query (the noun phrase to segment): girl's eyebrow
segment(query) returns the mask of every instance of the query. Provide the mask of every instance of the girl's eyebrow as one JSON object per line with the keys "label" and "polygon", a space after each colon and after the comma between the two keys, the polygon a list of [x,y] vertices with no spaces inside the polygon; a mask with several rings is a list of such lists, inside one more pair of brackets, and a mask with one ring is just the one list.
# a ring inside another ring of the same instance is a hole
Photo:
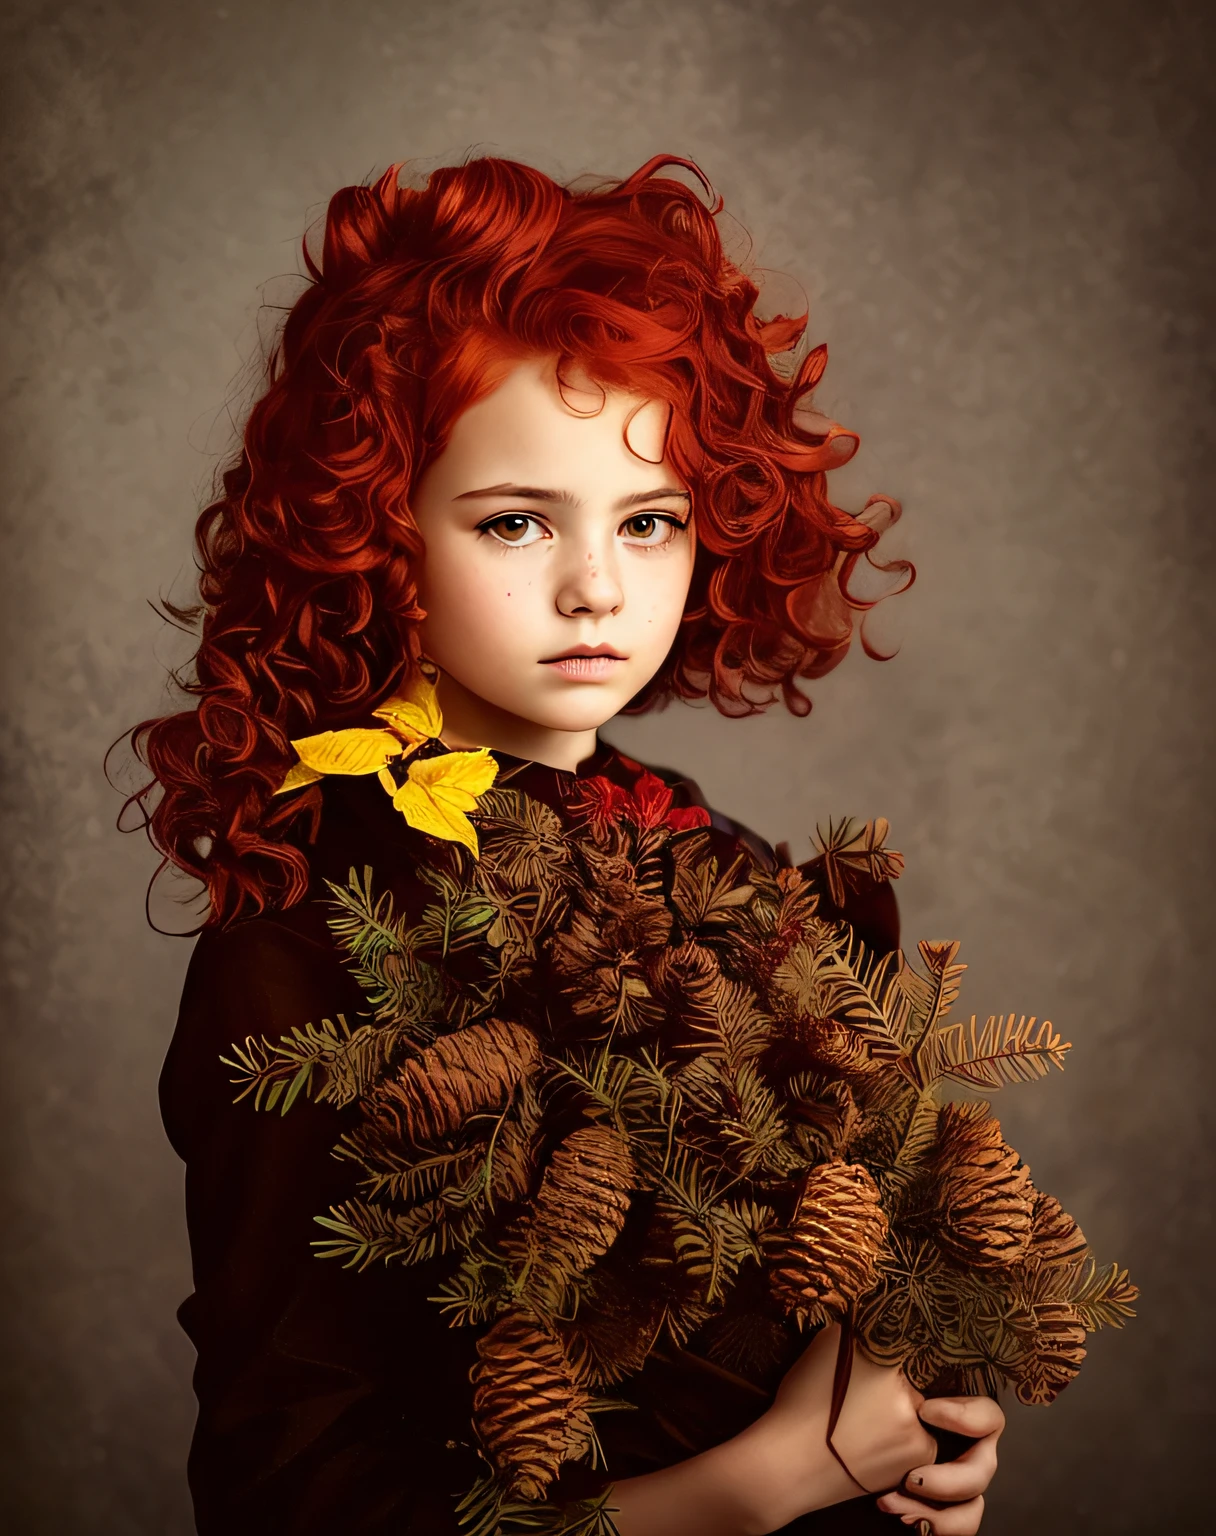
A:
{"label": "girl's eyebrow", "polygon": [[564,503],[576,506],[578,499],[566,491],[523,486],[505,483],[469,491],[461,494],[453,499],[458,500],[494,497],[510,497],[550,503]]}
{"label": "girl's eyebrow", "polygon": [[619,500],[616,504],[615,510],[622,511],[634,506],[657,499],[674,498],[679,498],[691,504],[691,495],[686,491],[673,487],[665,487],[649,491],[634,493]]}
{"label": "girl's eyebrow", "polygon": [[[508,483],[463,492],[453,499],[459,500],[495,497],[508,497],[554,504],[578,506],[580,499],[570,492],[564,490],[521,486]],[[679,498],[691,503],[690,493],[675,487],[662,487],[652,490],[633,493],[618,500],[613,510],[620,511],[657,499]]]}

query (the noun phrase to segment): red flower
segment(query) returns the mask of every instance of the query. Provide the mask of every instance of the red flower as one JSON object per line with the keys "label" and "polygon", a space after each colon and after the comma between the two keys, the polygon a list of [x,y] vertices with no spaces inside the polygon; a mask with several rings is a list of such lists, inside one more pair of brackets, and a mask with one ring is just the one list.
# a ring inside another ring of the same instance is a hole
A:
{"label": "red flower", "polygon": [[666,825],[675,831],[682,831],[711,825],[710,813],[705,808],[697,806],[671,808],[666,818]]}
{"label": "red flower", "polygon": [[572,809],[589,821],[602,824],[624,819],[642,831],[664,826],[676,832],[710,825],[710,816],[702,806],[674,807],[672,789],[650,771],[643,771],[630,791],[601,776],[586,779],[580,786],[581,798]]}

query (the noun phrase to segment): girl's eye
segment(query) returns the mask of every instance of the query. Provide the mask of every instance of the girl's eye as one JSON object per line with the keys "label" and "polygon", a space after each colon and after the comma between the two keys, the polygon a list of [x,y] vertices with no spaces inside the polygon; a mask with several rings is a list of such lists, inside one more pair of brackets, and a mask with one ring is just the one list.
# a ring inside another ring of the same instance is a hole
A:
{"label": "girl's eye", "polygon": [[651,512],[637,513],[621,524],[621,533],[632,542],[649,546],[665,545],[685,526],[675,519]]}
{"label": "girl's eye", "polygon": [[522,514],[513,513],[502,515],[481,525],[483,531],[489,533],[501,542],[514,546],[527,545],[547,536],[547,531],[535,518]]}

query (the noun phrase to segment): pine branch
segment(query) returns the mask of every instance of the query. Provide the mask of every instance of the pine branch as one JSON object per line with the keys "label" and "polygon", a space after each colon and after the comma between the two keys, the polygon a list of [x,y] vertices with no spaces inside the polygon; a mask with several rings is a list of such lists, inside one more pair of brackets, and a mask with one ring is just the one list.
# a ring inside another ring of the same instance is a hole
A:
{"label": "pine branch", "polygon": [[898,956],[877,956],[871,953],[852,930],[842,925],[818,924],[817,941],[798,944],[773,974],[771,983],[791,996],[798,1010],[812,1018],[837,1020],[863,1041],[874,1060],[892,1059],[902,1054],[902,1033],[899,1021]]}
{"label": "pine branch", "polygon": [[[487,1146],[483,1143],[411,1159],[403,1148],[399,1166],[395,1168],[370,1169],[361,1183],[371,1200],[387,1199],[413,1204],[433,1197],[450,1188],[466,1186],[485,1159]],[[363,1163],[363,1158],[344,1136],[335,1150],[337,1155]]]}
{"label": "pine branch", "polygon": [[990,1016],[982,1029],[977,1032],[976,1018],[973,1014],[968,1025],[961,1022],[936,1028],[924,1053],[925,1071],[931,1080],[951,1080],[969,1087],[996,1089],[1007,1084],[1031,1081],[1046,1075],[1051,1065],[1063,1069],[1065,1054],[1071,1049],[1045,1020],[1035,1030],[1036,1018],[1012,1015]]}
{"label": "pine branch", "polygon": [[919,941],[918,952],[929,973],[927,981],[908,966],[901,967],[899,978],[901,987],[913,1005],[918,1032],[909,1052],[911,1075],[918,1087],[925,1087],[931,1079],[922,1064],[922,1058],[932,1047],[933,1032],[957,999],[966,965],[954,962],[960,945],[956,941],[942,942]]}
{"label": "pine branch", "polygon": [[522,1500],[509,1495],[499,1478],[491,1474],[480,1479],[456,1505],[458,1520],[469,1536],[574,1536],[619,1536],[611,1517],[615,1511],[610,1507],[611,1487],[594,1498],[560,1503]]}
{"label": "pine branch", "polygon": [[787,1142],[788,1127],[774,1093],[751,1062],[745,1062],[736,1070],[726,1069],[721,1073],[729,1096],[729,1108],[720,1125],[719,1134],[733,1154],[734,1165],[741,1174],[751,1175],[762,1168],[770,1173],[790,1175],[805,1163]]}
{"label": "pine branch", "polygon": [[464,1255],[454,1273],[440,1285],[436,1293],[429,1298],[449,1320],[450,1327],[475,1326],[490,1321],[520,1301],[519,1278],[503,1255],[489,1243],[484,1232],[469,1233]]}
{"label": "pine branch", "polygon": [[1071,1304],[1088,1332],[1094,1332],[1103,1326],[1122,1327],[1126,1320],[1135,1316],[1133,1304],[1139,1297],[1138,1287],[1131,1283],[1126,1270],[1113,1263],[1108,1268],[1099,1268],[1091,1259],[1084,1270],[1070,1298]]}
{"label": "pine branch", "polygon": [[685,1148],[676,1152],[671,1169],[661,1183],[654,1212],[666,1229],[676,1260],[686,1275],[698,1283],[699,1299],[711,1306],[723,1301],[745,1257],[755,1257],[759,1250],[745,1219],[721,1199],[725,1190]]}
{"label": "pine branch", "polygon": [[311,1244],[320,1258],[345,1260],[343,1267],[364,1270],[374,1263],[398,1261],[407,1266],[426,1261],[461,1245],[464,1233],[448,1202],[440,1198],[424,1202],[404,1213],[395,1213],[380,1205],[354,1200],[331,1207],[331,1215],[314,1217],[316,1223],[332,1233],[332,1237],[316,1240]]}
{"label": "pine branch", "polygon": [[752,989],[715,972],[707,979],[685,1019],[699,1040],[695,1048],[707,1059],[719,1061],[730,1071],[735,1072],[764,1052],[772,1037],[773,1021],[760,1007]]}
{"label": "pine branch", "polygon": [[607,1045],[592,1055],[577,1052],[572,1059],[552,1059],[550,1065],[577,1085],[589,1101],[589,1113],[613,1126],[630,1140],[637,1166],[638,1187],[652,1187],[664,1169],[673,1142],[681,1098],[667,1068],[661,1066],[643,1049],[635,1058],[617,1054]]}
{"label": "pine branch", "polygon": [[909,1113],[904,1131],[900,1137],[895,1159],[896,1166],[901,1169],[915,1169],[926,1161],[936,1141],[939,1108],[930,1089],[917,1096]]}
{"label": "pine branch", "polygon": [[819,850],[831,900],[837,908],[844,907],[848,887],[855,887],[863,880],[877,883],[899,877],[905,864],[902,855],[884,846],[890,825],[884,817],[858,824],[850,817],[836,822],[829,820],[826,833],[817,825],[814,840]]}
{"label": "pine branch", "polygon": [[371,866],[364,866],[361,878],[354,866],[349,870],[347,887],[326,881],[335,911],[329,920],[329,924],[337,939],[360,965],[365,964],[367,957],[379,948],[394,949],[400,944],[400,937],[393,920],[393,905],[391,896],[387,891],[378,897],[373,896]]}
{"label": "pine branch", "polygon": [[447,990],[442,974],[416,953],[421,935],[410,928],[407,918],[394,918],[392,899],[387,892],[376,898],[372,892],[370,868],[365,868],[362,877],[352,868],[346,888],[328,881],[333,912],[328,921],[335,938],[351,957],[354,977],[365,993],[377,1019],[404,1028],[416,1042],[424,1044],[435,1036],[435,1019],[442,1017]]}
{"label": "pine branch", "polygon": [[498,915],[493,904],[477,889],[470,890],[464,883],[442,870],[422,866],[418,873],[437,893],[439,900],[426,906],[412,933],[412,942],[418,948],[446,959],[450,953],[469,947],[487,931]]}
{"label": "pine branch", "polygon": [[703,835],[679,840],[674,847],[675,874],[671,898],[688,930],[720,927],[732,921],[740,908],[745,907],[755,895],[755,886],[750,883],[739,883],[739,876],[746,863],[742,856],[735,859],[724,874],[720,875],[717,859],[703,851],[708,847],[708,838]]}
{"label": "pine branch", "polygon": [[546,897],[551,895],[568,876],[571,853],[560,818],[549,806],[508,789],[494,788],[480,799],[478,820],[481,849],[480,869],[483,874],[491,872],[509,887]]}
{"label": "pine branch", "polygon": [[355,1100],[379,1077],[397,1042],[396,1031],[365,1023],[352,1030],[344,1015],[339,1014],[335,1020],[326,1019],[295,1028],[275,1042],[247,1037],[243,1047],[233,1043],[231,1056],[220,1056],[221,1062],[237,1074],[229,1080],[240,1089],[233,1102],[252,1096],[255,1109],[270,1111],[277,1107],[284,1116],[302,1094],[307,1098],[342,1106]]}

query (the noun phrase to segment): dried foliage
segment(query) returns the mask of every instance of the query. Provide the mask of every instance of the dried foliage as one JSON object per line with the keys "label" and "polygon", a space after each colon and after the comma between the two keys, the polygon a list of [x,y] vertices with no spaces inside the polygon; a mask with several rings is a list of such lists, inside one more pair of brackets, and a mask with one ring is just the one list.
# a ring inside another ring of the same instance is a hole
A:
{"label": "dried foliage", "polygon": [[358,1167],[362,1192],[324,1217],[319,1252],[352,1265],[435,1262],[435,1298],[452,1325],[480,1328],[473,1417],[489,1471],[460,1507],[473,1536],[512,1530],[606,1533],[611,1521],[603,1499],[566,1504],[549,1496],[563,1463],[597,1458],[593,1419],[662,1342],[691,1349],[768,1389],[802,1345],[806,1330],[848,1315],[872,1359],[901,1365],[924,1391],[994,1391],[1009,1383],[1023,1402],[1049,1402],[1080,1368],[1086,1332],[1129,1318],[1137,1293],[1120,1268],[1097,1269],[1074,1220],[1035,1186],[984,1102],[948,1102],[948,1085],[988,1089],[1041,1076],[1069,1050],[1049,1024],[1014,1016],[951,1021],[964,969],[953,943],[920,943],[918,961],[870,954],[854,932],[818,911],[860,882],[900,872],[881,823],[830,825],[811,865],[769,874],[696,821],[604,791],[568,819],[507,788],[485,794],[476,816],[481,858],[450,842],[420,842],[431,899],[422,910],[396,914],[365,871],[334,891],[333,929],[369,999],[365,1018],[303,1025],[277,1043],[249,1040],[229,1057],[240,1095],[281,1111],[303,1096],[357,1105],[357,1122],[337,1149]]}

